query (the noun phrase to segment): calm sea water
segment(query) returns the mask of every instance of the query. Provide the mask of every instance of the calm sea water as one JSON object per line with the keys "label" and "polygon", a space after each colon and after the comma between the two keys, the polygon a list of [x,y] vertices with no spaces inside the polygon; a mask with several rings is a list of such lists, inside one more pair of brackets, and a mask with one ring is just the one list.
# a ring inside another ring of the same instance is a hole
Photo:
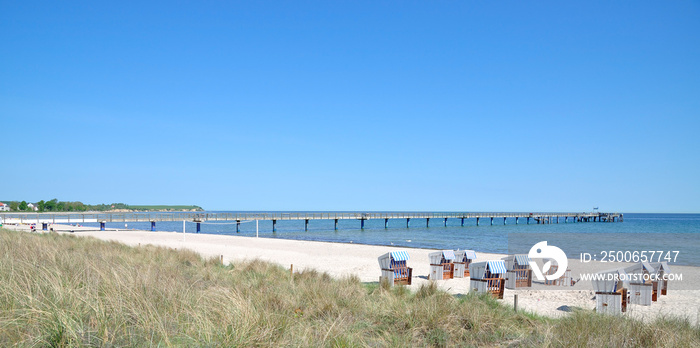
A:
{"label": "calm sea water", "polygon": [[[380,245],[402,246],[416,248],[447,249],[471,249],[482,252],[499,253],[519,252],[526,253],[537,240],[550,240],[549,244],[561,247],[571,259],[583,252],[593,253],[603,250],[648,250],[679,251],[675,264],[700,266],[700,214],[625,214],[623,223],[600,223],[596,222],[580,223],[565,223],[562,217],[559,224],[536,225],[532,222],[528,226],[522,218],[516,226],[514,218],[509,218],[503,226],[503,219],[494,219],[494,225],[490,225],[488,219],[482,219],[477,228],[475,219],[465,219],[465,225],[460,227],[460,219],[449,219],[445,227],[443,219],[431,219],[430,227],[426,227],[426,219],[411,219],[410,228],[406,228],[406,219],[389,220],[388,228],[384,229],[384,220],[367,220],[362,230],[358,220],[340,220],[338,230],[334,230],[334,220],[310,220],[308,231],[304,231],[304,221],[277,221],[277,232],[272,233],[272,221],[259,221],[259,237]],[[240,233],[236,233],[236,223],[211,222],[201,224],[201,233],[230,235],[255,236],[256,230],[255,222],[242,223]],[[157,222],[157,230],[182,232],[182,222]],[[128,223],[128,229],[150,230],[150,223],[133,223]],[[195,223],[187,222],[186,227],[188,234],[196,231]],[[124,228],[124,223],[108,223],[107,228]]]}

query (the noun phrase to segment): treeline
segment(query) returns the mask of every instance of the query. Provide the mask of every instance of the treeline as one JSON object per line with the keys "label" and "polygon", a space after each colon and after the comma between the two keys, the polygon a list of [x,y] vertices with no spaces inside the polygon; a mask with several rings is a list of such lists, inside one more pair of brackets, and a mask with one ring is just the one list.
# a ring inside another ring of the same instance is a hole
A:
{"label": "treeline", "polygon": [[87,204],[77,201],[72,202],[68,201],[58,201],[56,198],[48,201],[41,200],[41,201],[34,203],[11,201],[8,204],[11,211],[25,211],[29,212],[33,211],[44,212],[73,212],[96,211],[128,210],[133,211],[140,211],[161,210],[165,211],[182,210],[204,210],[200,207],[195,205],[189,206],[147,206],[141,205],[137,206],[133,206],[123,203],[102,204],[94,205]]}

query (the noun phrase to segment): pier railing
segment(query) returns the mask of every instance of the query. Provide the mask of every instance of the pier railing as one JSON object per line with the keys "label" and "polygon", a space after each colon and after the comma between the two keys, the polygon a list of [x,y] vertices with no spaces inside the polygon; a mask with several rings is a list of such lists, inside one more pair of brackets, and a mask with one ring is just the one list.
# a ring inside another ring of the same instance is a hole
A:
{"label": "pier railing", "polygon": [[127,212],[120,212],[104,213],[96,212],[74,213],[0,213],[0,220],[8,223],[12,221],[20,222],[29,221],[56,222],[60,221],[77,222],[138,222],[161,221],[238,221],[261,220],[345,220],[352,219],[359,220],[382,219],[438,219],[503,218],[530,218],[537,219],[559,217],[563,218],[567,217],[589,219],[611,219],[622,217],[620,213],[576,212]]}

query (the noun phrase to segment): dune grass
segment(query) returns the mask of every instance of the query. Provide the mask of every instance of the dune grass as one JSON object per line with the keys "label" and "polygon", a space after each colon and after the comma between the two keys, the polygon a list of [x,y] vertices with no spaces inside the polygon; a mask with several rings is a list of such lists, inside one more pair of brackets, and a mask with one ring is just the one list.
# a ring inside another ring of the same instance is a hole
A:
{"label": "dune grass", "polygon": [[357,278],[333,279],[326,274],[310,271],[290,275],[289,270],[260,261],[222,265],[215,259],[204,259],[192,252],[151,246],[134,248],[89,238],[52,234],[33,234],[0,230],[0,346],[206,346],[241,347],[256,346],[324,346],[343,347],[366,346],[533,346],[538,347],[583,346],[700,346],[700,330],[686,321],[667,319],[648,324],[633,320],[599,315],[589,311],[579,311],[563,319],[550,319],[512,310],[487,297],[470,295],[455,297],[428,285],[413,293],[402,287],[387,289],[375,284],[363,284]]}

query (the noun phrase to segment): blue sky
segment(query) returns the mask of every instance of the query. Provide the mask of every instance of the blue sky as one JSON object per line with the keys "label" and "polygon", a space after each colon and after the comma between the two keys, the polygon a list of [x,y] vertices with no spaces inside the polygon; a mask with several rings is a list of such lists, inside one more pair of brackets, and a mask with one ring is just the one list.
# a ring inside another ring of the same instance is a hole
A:
{"label": "blue sky", "polygon": [[0,199],[35,201],[54,198],[88,203],[197,204],[212,210],[587,211],[598,205],[601,211],[646,212],[700,212],[700,5],[697,1],[657,2],[361,2],[357,1],[203,2],[73,2],[65,6],[54,2],[0,1],[0,123],[2,138]]}

